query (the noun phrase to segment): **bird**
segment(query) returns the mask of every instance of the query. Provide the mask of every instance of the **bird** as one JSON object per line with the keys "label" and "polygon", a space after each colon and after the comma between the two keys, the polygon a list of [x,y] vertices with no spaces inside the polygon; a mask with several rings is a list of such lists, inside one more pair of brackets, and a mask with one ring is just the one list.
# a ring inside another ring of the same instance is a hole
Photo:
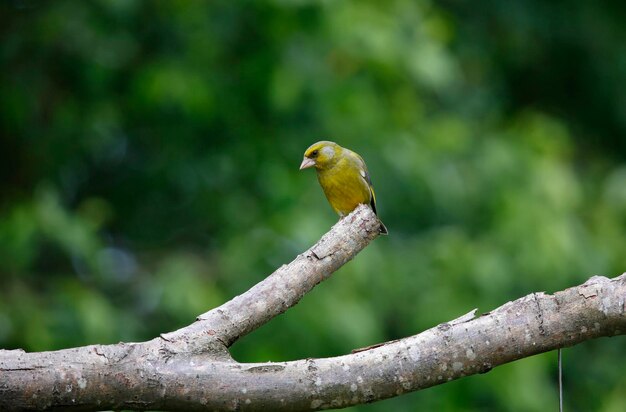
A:
{"label": "bird", "polygon": [[[329,203],[341,219],[350,213],[360,204],[365,204],[370,206],[374,213],[378,216],[376,206],[376,197],[365,162],[360,155],[331,141],[320,141],[313,144],[305,151],[303,160],[299,170],[314,167],[317,173],[318,180]],[[379,218],[380,225],[379,233],[387,235],[389,231]]]}

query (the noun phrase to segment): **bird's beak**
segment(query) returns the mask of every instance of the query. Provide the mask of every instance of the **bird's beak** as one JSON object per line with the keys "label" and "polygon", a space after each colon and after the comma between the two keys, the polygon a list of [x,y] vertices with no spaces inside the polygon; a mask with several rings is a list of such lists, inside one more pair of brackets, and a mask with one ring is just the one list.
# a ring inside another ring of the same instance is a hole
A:
{"label": "bird's beak", "polygon": [[305,157],[302,162],[300,166],[300,170],[311,167],[315,165],[315,161],[312,159]]}

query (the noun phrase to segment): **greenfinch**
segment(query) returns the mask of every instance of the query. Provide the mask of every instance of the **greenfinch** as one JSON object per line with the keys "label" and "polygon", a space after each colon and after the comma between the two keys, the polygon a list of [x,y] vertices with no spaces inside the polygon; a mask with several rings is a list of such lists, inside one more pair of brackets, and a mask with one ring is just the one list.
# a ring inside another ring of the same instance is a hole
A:
{"label": "greenfinch", "polygon": [[[316,169],[318,180],[330,205],[342,218],[350,213],[360,204],[369,205],[375,214],[377,214],[375,193],[364,161],[360,155],[331,141],[320,141],[312,145],[305,151],[303,160],[300,166],[300,170],[312,167]],[[380,221],[380,234],[388,234],[387,227]]]}

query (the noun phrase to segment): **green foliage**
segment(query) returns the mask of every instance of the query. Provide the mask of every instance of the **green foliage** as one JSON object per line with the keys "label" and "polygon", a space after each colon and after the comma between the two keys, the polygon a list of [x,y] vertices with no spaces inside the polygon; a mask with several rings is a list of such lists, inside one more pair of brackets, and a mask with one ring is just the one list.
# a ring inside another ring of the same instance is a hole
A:
{"label": "green foliage", "polygon": [[[188,324],[194,317],[245,290],[316,241],[336,221],[312,173],[297,171],[304,149],[315,140],[332,139],[365,157],[378,194],[379,211],[390,231],[288,312],[234,345],[234,356],[245,362],[340,355],[358,347],[414,334],[476,308],[486,311],[530,292],[565,289],[597,273],[615,277],[626,268],[626,148],[624,7],[617,3],[471,3],[395,0],[383,4],[371,1],[138,2],[134,1],[48,2],[17,0],[0,5],[0,74],[3,86],[0,101],[0,347],[45,350],[96,343],[143,340]],[[546,354],[498,368],[489,373],[353,410],[540,411],[557,408],[556,354]],[[566,409],[609,411],[624,410],[623,338],[586,343],[564,352]]]}

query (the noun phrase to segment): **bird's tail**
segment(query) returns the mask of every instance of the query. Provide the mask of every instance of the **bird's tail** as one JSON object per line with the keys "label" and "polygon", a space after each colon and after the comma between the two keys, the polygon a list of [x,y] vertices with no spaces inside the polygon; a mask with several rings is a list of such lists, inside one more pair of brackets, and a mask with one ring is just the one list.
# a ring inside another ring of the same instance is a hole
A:
{"label": "bird's tail", "polygon": [[388,231],[386,227],[380,219],[379,220],[380,225],[379,229],[379,233],[383,235],[388,235]]}

